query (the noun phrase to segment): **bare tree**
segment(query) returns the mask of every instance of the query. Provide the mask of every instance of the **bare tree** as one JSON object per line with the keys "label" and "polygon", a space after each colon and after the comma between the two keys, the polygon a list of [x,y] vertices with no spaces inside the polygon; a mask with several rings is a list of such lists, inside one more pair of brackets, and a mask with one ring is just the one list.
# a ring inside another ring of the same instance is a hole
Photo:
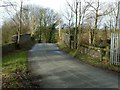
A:
{"label": "bare tree", "polygon": [[79,2],[79,20],[78,27],[79,31],[78,34],[78,49],[80,47],[82,35],[83,30],[82,26],[83,28],[85,21],[88,14],[89,6],[84,0],[83,2]]}
{"label": "bare tree", "polygon": [[91,1],[92,2],[87,2],[91,8],[91,10],[93,14],[94,16],[95,14],[94,19],[95,19],[94,22],[94,29],[92,31],[93,35],[92,33],[92,42],[90,42],[94,45],[95,45],[96,37],[96,33],[98,29],[98,22],[101,16],[103,16],[107,15],[113,11],[114,10],[108,10],[108,8],[104,9],[102,9],[103,5],[104,5],[105,8],[105,3],[106,5],[105,1],[104,4],[103,3],[98,0],[97,1],[96,3]]}
{"label": "bare tree", "polygon": [[[8,14],[10,18],[11,19],[12,19],[15,24],[16,27],[18,27],[17,30],[17,34],[16,32],[17,36],[16,42],[17,48],[20,48],[20,36],[22,33],[22,25],[24,25],[23,18],[23,8],[24,10],[23,5],[23,1],[21,0],[20,5],[20,9],[18,13],[17,7],[17,3],[9,1],[5,2],[3,0],[3,4],[4,2],[5,4],[10,6],[12,10],[11,10],[7,7],[5,7]],[[15,14],[15,15],[14,16],[14,14]]]}
{"label": "bare tree", "polygon": [[65,12],[63,14],[64,18],[66,19],[67,23],[66,23],[69,28],[68,33],[69,31],[69,46],[71,49],[71,44],[72,40],[71,39],[73,36],[71,31],[73,26],[74,26],[74,18],[73,20],[74,16],[74,15],[73,11],[69,8],[69,6],[64,7],[66,8]]}
{"label": "bare tree", "polygon": [[119,2],[117,0],[114,5],[114,10],[113,11],[115,18],[115,32],[117,30],[118,26],[119,12],[120,14],[119,6]]}
{"label": "bare tree", "polygon": [[74,12],[75,16],[75,26],[74,39],[74,48],[77,49],[81,43],[80,44],[81,37],[82,33],[81,35],[82,31],[82,27],[86,16],[90,6],[89,5],[89,4],[84,1],[82,3],[80,0],[76,0],[72,6],[69,2],[67,2],[69,7],[70,7],[70,8],[73,14]]}
{"label": "bare tree", "polygon": [[[77,37],[77,34],[78,34],[78,10],[79,8],[78,8],[78,4],[80,3],[76,0],[75,1],[73,5],[71,5],[67,0],[67,3],[73,13],[75,14],[74,49],[77,49],[77,45],[78,43],[77,42],[78,42],[78,37]],[[75,5],[73,6],[73,5]]]}

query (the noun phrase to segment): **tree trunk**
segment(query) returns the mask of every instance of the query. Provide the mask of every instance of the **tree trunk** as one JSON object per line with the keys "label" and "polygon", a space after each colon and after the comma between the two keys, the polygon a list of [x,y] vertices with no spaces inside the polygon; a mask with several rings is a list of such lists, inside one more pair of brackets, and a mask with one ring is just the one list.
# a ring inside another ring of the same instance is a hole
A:
{"label": "tree trunk", "polygon": [[78,11],[77,13],[78,3],[76,0],[76,20],[75,27],[74,40],[74,49],[77,49],[77,30],[78,32],[77,22],[78,16],[77,18]]}
{"label": "tree trunk", "polygon": [[23,2],[21,1],[20,11],[20,15],[19,28],[17,34],[17,41],[16,45],[17,43],[16,48],[19,49],[20,49],[20,38],[22,27],[22,19],[21,21],[22,17],[22,12]]}

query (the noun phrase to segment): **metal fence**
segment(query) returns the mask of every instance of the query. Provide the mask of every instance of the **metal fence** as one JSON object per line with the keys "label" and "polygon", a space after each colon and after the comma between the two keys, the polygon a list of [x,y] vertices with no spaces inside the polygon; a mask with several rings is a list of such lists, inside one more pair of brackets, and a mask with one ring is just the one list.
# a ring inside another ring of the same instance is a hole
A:
{"label": "metal fence", "polygon": [[116,34],[112,33],[111,36],[111,43],[110,56],[110,64],[116,65],[120,65],[120,34]]}

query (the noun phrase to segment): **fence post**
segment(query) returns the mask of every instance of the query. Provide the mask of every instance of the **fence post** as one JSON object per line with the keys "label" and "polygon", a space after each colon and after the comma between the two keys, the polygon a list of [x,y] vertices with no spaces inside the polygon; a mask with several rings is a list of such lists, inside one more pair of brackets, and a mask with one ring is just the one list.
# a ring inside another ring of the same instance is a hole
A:
{"label": "fence post", "polygon": [[104,60],[103,59],[102,54],[102,49],[100,49],[100,61]]}
{"label": "fence post", "polygon": [[109,50],[110,52],[109,46],[106,46],[106,53],[105,54],[106,60],[109,60]]}
{"label": "fence post", "polygon": [[105,51],[102,49],[100,49],[101,55],[100,53],[101,57],[100,55],[100,61],[103,61],[103,57],[105,56]]}

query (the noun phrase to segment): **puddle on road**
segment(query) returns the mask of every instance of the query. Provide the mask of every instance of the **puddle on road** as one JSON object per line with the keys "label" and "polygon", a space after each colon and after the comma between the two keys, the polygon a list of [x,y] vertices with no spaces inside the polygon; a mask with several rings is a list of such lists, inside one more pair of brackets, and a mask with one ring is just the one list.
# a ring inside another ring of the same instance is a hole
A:
{"label": "puddle on road", "polygon": [[50,50],[52,51],[48,51],[47,53],[54,54],[63,54],[63,52],[59,50]]}
{"label": "puddle on road", "polygon": [[53,51],[56,53],[62,54],[62,52],[60,51]]}

